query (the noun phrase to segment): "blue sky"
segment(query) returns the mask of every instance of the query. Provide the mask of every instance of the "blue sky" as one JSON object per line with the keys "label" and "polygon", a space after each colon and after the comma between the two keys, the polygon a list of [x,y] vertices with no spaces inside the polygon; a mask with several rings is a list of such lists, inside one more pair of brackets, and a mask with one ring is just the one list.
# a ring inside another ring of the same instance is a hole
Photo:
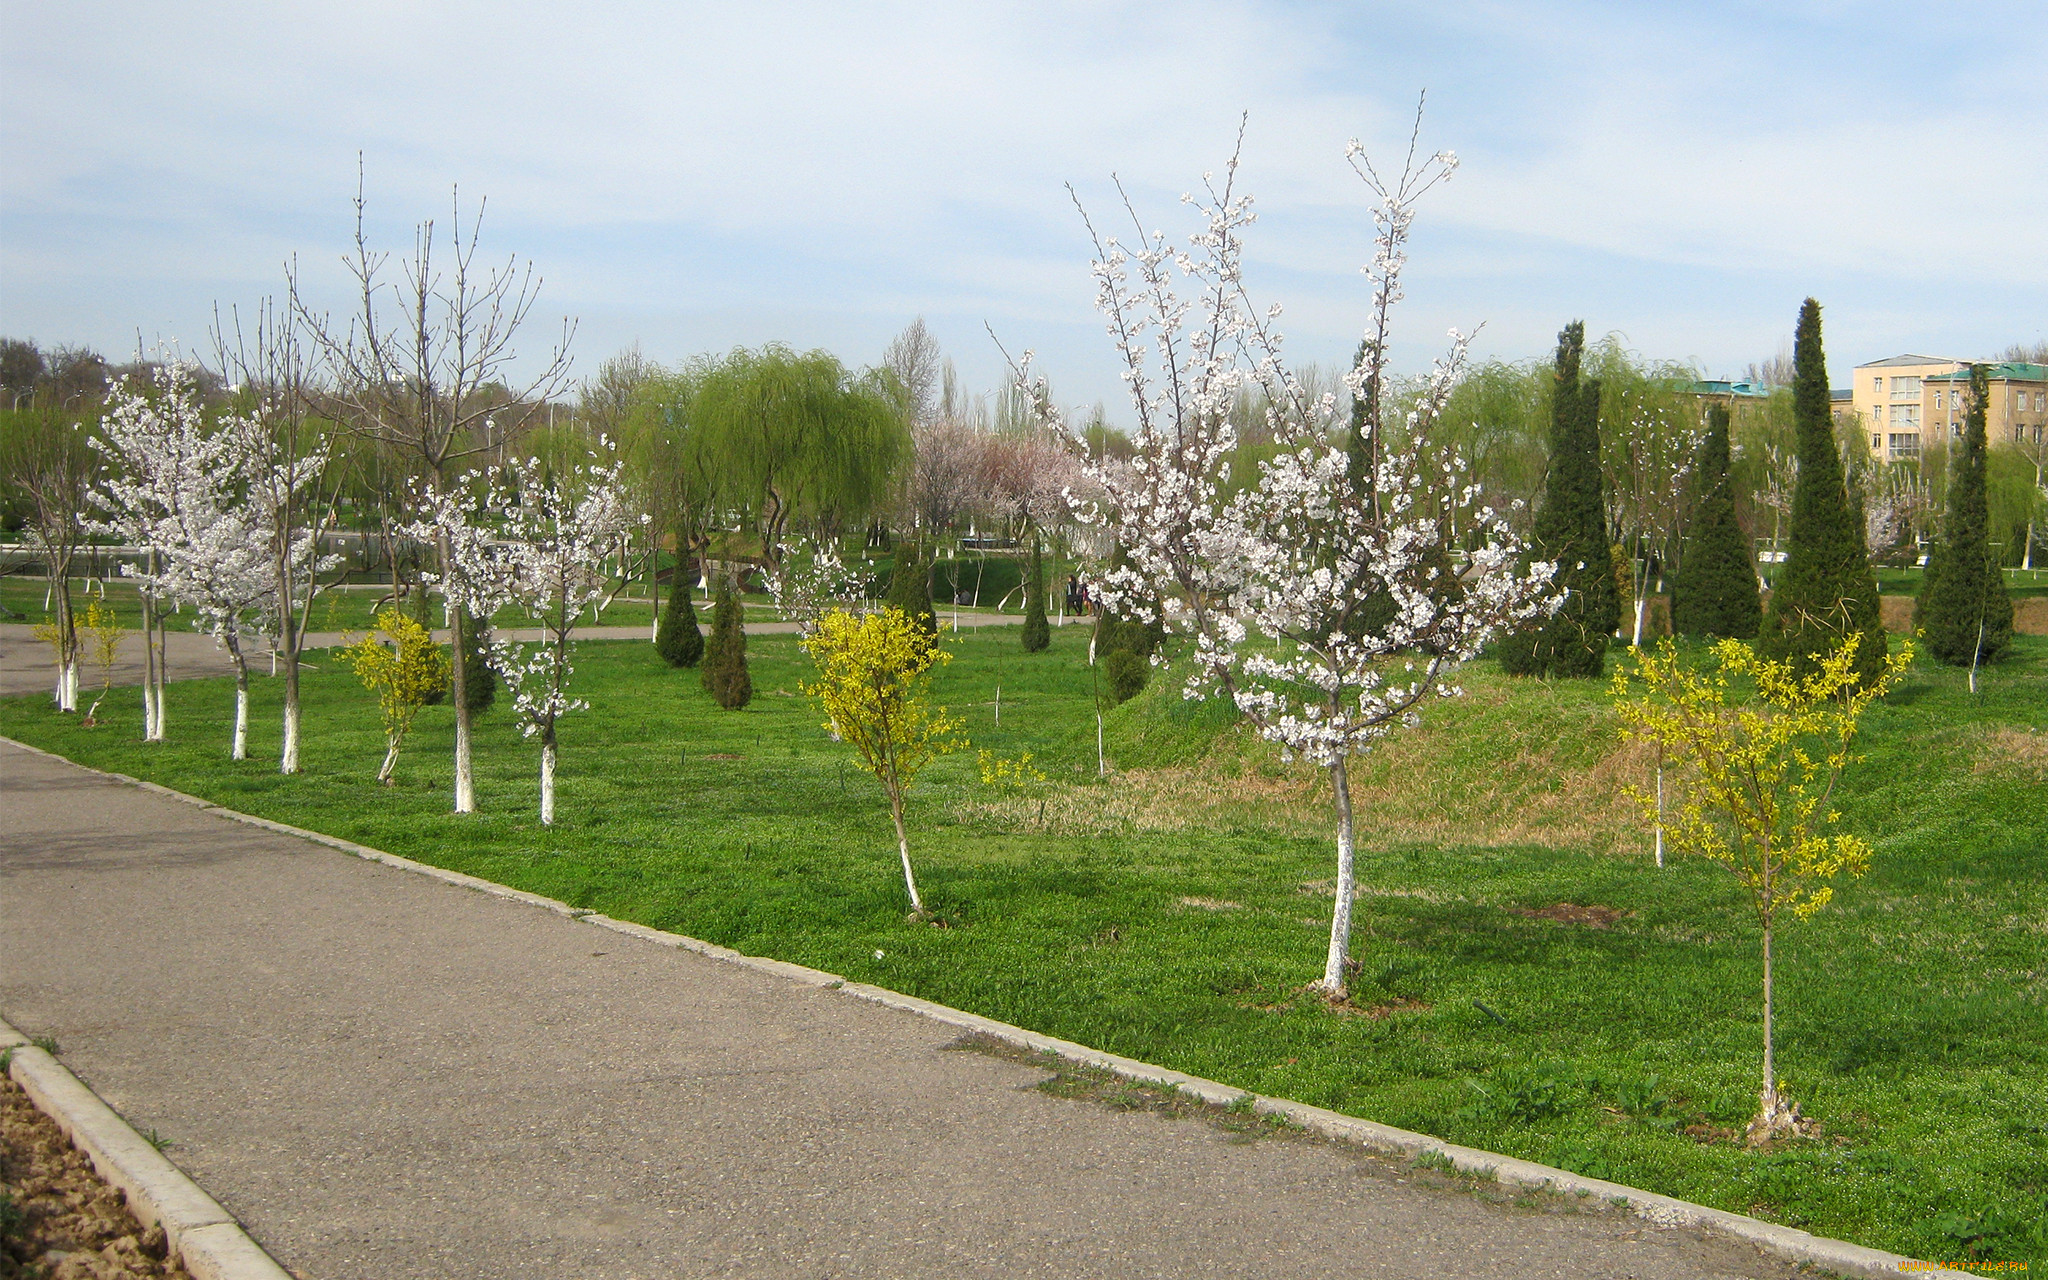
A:
{"label": "blue sky", "polygon": [[1247,274],[1257,296],[1282,302],[1295,358],[1341,362],[1363,324],[1369,205],[1342,152],[1352,136],[1387,158],[1403,147],[1417,91],[1429,90],[1424,144],[1460,153],[1458,177],[1428,198],[1418,221],[1395,354],[1416,369],[1441,349],[1446,328],[1485,325],[1475,351],[1514,360],[1543,354],[1567,319],[1725,377],[1785,346],[1801,298],[1822,299],[1834,383],[1855,363],[1907,351],[1968,357],[2048,336],[2048,33],[2036,3],[1925,5],[1778,2],[1753,4],[595,5],[402,3],[11,6],[0,76],[0,332],[124,353],[165,338],[199,349],[215,302],[246,304],[280,287],[284,258],[297,253],[308,293],[340,307],[358,151],[365,160],[372,240],[403,249],[418,218],[445,217],[452,185],[489,200],[486,249],[531,259],[546,280],[539,312],[576,317],[579,371],[635,340],[657,360],[776,339],[866,363],[921,313],[973,388],[1003,376],[985,322],[1014,350],[1035,347],[1062,400],[1119,403],[1113,355],[1092,308],[1087,244],[1063,184],[1104,213],[1119,173],[1150,223],[1180,237],[1192,226],[1177,197],[1226,158],[1240,113],[1249,113],[1242,180],[1259,198]]}

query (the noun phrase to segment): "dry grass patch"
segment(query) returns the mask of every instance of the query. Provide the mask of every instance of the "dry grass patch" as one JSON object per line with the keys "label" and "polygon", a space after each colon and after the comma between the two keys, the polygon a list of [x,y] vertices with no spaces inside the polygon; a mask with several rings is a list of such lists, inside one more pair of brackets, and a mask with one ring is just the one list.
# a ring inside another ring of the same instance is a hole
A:
{"label": "dry grass patch", "polygon": [[1999,725],[1988,730],[1981,741],[1973,770],[1980,774],[2012,771],[2039,781],[2048,781],[2048,733]]}

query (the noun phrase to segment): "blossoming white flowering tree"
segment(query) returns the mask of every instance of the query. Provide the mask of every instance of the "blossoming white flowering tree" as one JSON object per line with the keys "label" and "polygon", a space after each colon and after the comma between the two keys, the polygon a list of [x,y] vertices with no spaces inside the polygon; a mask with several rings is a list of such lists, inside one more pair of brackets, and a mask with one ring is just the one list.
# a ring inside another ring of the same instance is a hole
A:
{"label": "blossoming white flowering tree", "polygon": [[779,544],[779,561],[770,567],[767,583],[773,604],[784,621],[796,623],[800,637],[815,634],[821,619],[834,609],[846,609],[860,597],[862,583],[858,574],[848,569],[829,542],[799,539]]}
{"label": "blossoming white flowering tree", "polygon": [[[418,496],[419,519],[399,529],[402,536],[439,549],[439,569],[424,574],[424,580],[441,595],[451,618],[462,616],[486,622],[509,601],[508,546],[497,539],[494,512],[503,496],[497,490],[498,474],[495,468],[464,475],[456,485],[447,488],[430,482]],[[468,716],[461,703],[461,686],[451,683],[458,725],[454,746],[454,812],[474,812],[474,773],[471,735],[463,729]],[[461,665],[460,643],[454,644],[451,668]]]}
{"label": "blossoming white flowering tree", "polygon": [[270,573],[274,654],[283,663],[284,697],[280,773],[299,773],[301,726],[299,656],[310,621],[310,605],[321,588],[318,576],[339,564],[340,557],[318,555],[318,542],[336,515],[342,468],[330,468],[330,442],[316,426],[312,408],[310,364],[292,308],[282,310],[267,300],[258,306],[246,333],[236,312],[230,326],[215,325],[215,347],[220,367],[232,373],[254,406],[237,427],[237,443],[246,470],[245,499],[265,541]]}
{"label": "blossoming white flowering tree", "polygon": [[629,510],[620,460],[547,468],[531,457],[485,473],[468,496],[436,495],[429,506],[433,516],[412,535],[442,537],[450,572],[441,576],[451,600],[478,617],[488,618],[506,600],[517,604],[540,625],[543,635],[537,647],[495,640],[489,654],[493,666],[506,681],[525,737],[540,740],[540,814],[543,825],[554,823],[559,718],[588,705],[566,693],[573,674],[571,636],[583,610],[605,593],[604,559],[630,529],[647,520]]}
{"label": "blossoming white flowering tree", "polygon": [[[270,536],[262,422],[230,413],[209,422],[200,403],[193,366],[173,359],[154,370],[154,395],[127,381],[110,398],[102,445],[116,464],[100,495],[109,528],[156,552],[155,569],[122,566],[147,594],[192,605],[200,625],[228,650],[235,666],[237,689],[232,759],[245,759],[248,721],[248,657],[242,640],[252,624],[251,614],[275,609],[279,581]],[[311,531],[302,531],[281,557],[289,573],[309,572],[314,550]]]}
{"label": "blossoming white flowering tree", "polygon": [[[1267,740],[1329,771],[1337,829],[1336,899],[1321,992],[1343,999],[1357,871],[1347,761],[1401,725],[1416,723],[1424,700],[1458,693],[1447,677],[1499,630],[1550,607],[1551,564],[1517,568],[1522,551],[1502,513],[1487,506],[1457,458],[1432,446],[1431,429],[1463,363],[1465,338],[1434,367],[1397,439],[1384,438],[1380,404],[1387,381],[1386,314],[1398,297],[1413,206],[1456,163],[1448,153],[1408,161],[1397,183],[1383,184],[1354,142],[1349,158],[1376,197],[1372,322],[1347,388],[1363,403],[1363,434],[1346,438],[1334,393],[1312,398],[1282,362],[1277,307],[1256,309],[1243,285],[1241,235],[1253,218],[1251,197],[1235,192],[1235,154],[1220,186],[1205,178],[1205,198],[1185,197],[1206,219],[1184,251],[1140,227],[1137,248],[1091,231],[1099,304],[1121,357],[1138,420],[1133,454],[1123,466],[1089,465],[1103,498],[1075,504],[1078,519],[1103,525],[1125,551],[1124,564],[1093,577],[1092,587],[1106,606],[1192,642],[1185,697],[1225,692]],[[1239,443],[1229,415],[1241,389],[1263,389],[1278,450],[1248,483],[1233,483],[1230,468]]]}

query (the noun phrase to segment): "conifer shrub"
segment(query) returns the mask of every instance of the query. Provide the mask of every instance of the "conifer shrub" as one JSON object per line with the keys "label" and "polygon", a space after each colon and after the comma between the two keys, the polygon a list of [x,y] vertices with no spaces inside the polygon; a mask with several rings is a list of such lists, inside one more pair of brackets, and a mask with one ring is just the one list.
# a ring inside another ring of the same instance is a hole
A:
{"label": "conifer shrub", "polygon": [[1584,322],[1574,321],[1560,333],[1555,362],[1548,468],[1542,504],[1536,515],[1533,543],[1538,558],[1557,562],[1555,581],[1565,601],[1554,615],[1504,639],[1496,649],[1505,670],[1516,675],[1595,677],[1601,675],[1609,639],[1620,620],[1614,557],[1607,535],[1599,454],[1600,381],[1581,375],[1584,340]]}
{"label": "conifer shrub", "polygon": [[1737,521],[1730,472],[1729,411],[1719,404],[1709,409],[1707,434],[1701,446],[1695,470],[1695,506],[1673,586],[1673,629],[1681,634],[1716,638],[1755,639],[1762,620],[1761,599],[1750,546]]}
{"label": "conifer shrub", "polygon": [[1046,586],[1041,544],[1034,534],[1026,580],[1025,614],[1022,632],[1022,646],[1026,652],[1041,652],[1050,645],[1050,630],[1045,608]]}
{"label": "conifer shrub", "polygon": [[705,643],[684,574],[679,566],[673,577],[670,595],[664,606],[655,641],[657,652],[671,667],[686,668],[698,665],[705,653]]}
{"label": "conifer shrub", "polygon": [[1129,701],[1143,690],[1149,678],[1150,664],[1146,657],[1128,649],[1113,649],[1099,657],[1105,686],[1114,703],[1119,704]]}
{"label": "conifer shrub", "polygon": [[1989,392],[1985,366],[1973,365],[1970,371],[1970,400],[1960,447],[1954,452],[1941,535],[1929,554],[1923,586],[1915,604],[1914,627],[1923,633],[1929,650],[1943,663],[1969,667],[1999,657],[2011,643],[2015,610],[2000,568],[1991,559],[1988,537],[1986,414]]}
{"label": "conifer shrub", "polygon": [[465,611],[458,610],[456,615],[464,656],[464,690],[466,706],[473,713],[486,712],[494,706],[499,682],[498,674],[488,657],[493,628],[491,621],[471,618]]}
{"label": "conifer shrub", "polygon": [[918,544],[907,539],[898,542],[888,592],[884,602],[900,611],[923,629],[928,638],[936,636],[938,625],[930,588],[931,564]]}
{"label": "conifer shrub", "polygon": [[1151,669],[1150,659],[1161,643],[1163,633],[1157,624],[1147,624],[1105,612],[1097,615],[1096,644],[1096,660],[1101,666],[1105,690],[1114,704],[1120,704],[1135,696],[1146,687]]}
{"label": "conifer shrub", "polygon": [[1856,675],[1863,686],[1880,678],[1889,648],[1880,620],[1880,602],[1859,511],[1847,488],[1835,435],[1823,346],[1819,303],[1810,297],[1802,305],[1795,335],[1793,401],[1798,466],[1785,560],[1765,610],[1758,638],[1758,652],[1770,659],[1790,662],[1793,674],[1800,679],[1818,673],[1823,656],[1837,651],[1848,634],[1862,636],[1855,653]]}
{"label": "conifer shrub", "polygon": [[714,600],[712,630],[704,648],[700,680],[720,706],[732,710],[742,709],[751,701],[752,691],[743,624],[743,605],[735,593],[730,579],[722,577]]}

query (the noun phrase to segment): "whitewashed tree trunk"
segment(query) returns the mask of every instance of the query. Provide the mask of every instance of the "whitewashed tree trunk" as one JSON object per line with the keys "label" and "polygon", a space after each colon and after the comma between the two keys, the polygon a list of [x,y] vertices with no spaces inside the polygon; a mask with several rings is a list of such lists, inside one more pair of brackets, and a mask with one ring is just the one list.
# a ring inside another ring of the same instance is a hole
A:
{"label": "whitewashed tree trunk", "polygon": [[1660,743],[1656,772],[1656,800],[1655,865],[1661,870],[1664,866],[1664,789],[1662,759],[1662,747]]}
{"label": "whitewashed tree trunk", "polygon": [[283,744],[281,756],[281,772],[285,774],[296,774],[300,768],[299,755],[300,709],[294,700],[285,707],[283,721]]}
{"label": "whitewashed tree trunk", "polygon": [[395,769],[395,763],[399,754],[400,744],[397,735],[389,735],[387,753],[380,767],[377,778],[380,785],[389,785]]}
{"label": "whitewashed tree trunk", "polygon": [[[467,666],[461,632],[462,617],[458,607],[451,605],[446,614],[451,638],[451,696],[454,702],[456,728],[454,754],[454,812],[465,814],[475,811],[471,717],[467,694]],[[446,536],[441,539],[441,560],[445,570],[451,556]]]}
{"label": "whitewashed tree trunk", "polygon": [[1354,827],[1345,756],[1339,755],[1329,767],[1337,820],[1337,844],[1338,860],[1333,917],[1324,975],[1319,987],[1331,998],[1342,999],[1346,994],[1345,969],[1348,958],[1356,884]]}
{"label": "whitewashed tree trunk", "polygon": [[166,741],[167,717],[168,650],[167,633],[163,618],[160,612],[156,615],[155,698],[154,740],[160,742]]}
{"label": "whitewashed tree trunk", "polygon": [[246,759],[249,700],[246,671],[240,671],[237,678],[235,723],[231,759],[238,761]]}
{"label": "whitewashed tree trunk", "polygon": [[557,748],[553,742],[547,742],[542,747],[540,767],[540,819],[543,825],[552,825],[555,811],[555,781],[557,757]]}
{"label": "whitewashed tree trunk", "polygon": [[904,821],[901,793],[893,789],[890,796],[892,817],[899,843],[899,851],[909,899],[913,911],[921,913],[924,909],[914,878],[908,847],[907,834]]}

